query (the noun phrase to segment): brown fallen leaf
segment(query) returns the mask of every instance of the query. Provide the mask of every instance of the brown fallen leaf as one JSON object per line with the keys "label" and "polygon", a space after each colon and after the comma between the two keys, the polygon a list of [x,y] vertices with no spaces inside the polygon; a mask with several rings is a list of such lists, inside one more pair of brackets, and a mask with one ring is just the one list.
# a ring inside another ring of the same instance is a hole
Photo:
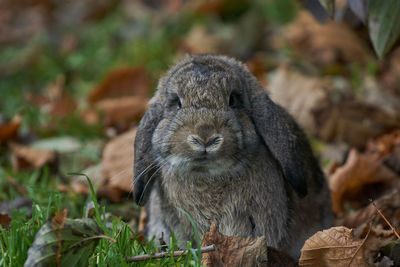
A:
{"label": "brown fallen leaf", "polygon": [[257,78],[261,84],[264,88],[268,88],[269,87],[268,82],[266,76],[267,71],[262,58],[260,55],[256,54],[255,56],[248,61],[247,60],[246,64],[249,69]]}
{"label": "brown fallen leaf", "polygon": [[[369,205],[345,217],[338,220],[336,224],[345,226],[351,228],[355,228],[365,223],[370,222],[374,226],[381,225],[385,228],[389,229],[386,224],[383,220],[378,214],[376,209],[371,202]],[[378,199],[373,201],[378,209],[379,208],[384,215],[391,223],[395,228],[400,226],[400,192],[398,188],[397,188],[382,196]]]}
{"label": "brown fallen leaf", "polygon": [[119,203],[122,201],[122,197],[127,193],[123,190],[120,190],[122,189],[110,185],[110,184],[107,183],[100,186],[97,192],[97,196],[101,198],[105,198],[109,200],[114,203]]}
{"label": "brown fallen leaf", "polygon": [[285,65],[281,65],[270,79],[268,89],[273,100],[285,108],[299,123],[306,131],[310,135],[317,136],[325,142],[336,143],[344,143],[359,148],[363,148],[368,140],[379,136],[384,133],[400,127],[400,119],[395,115],[384,110],[379,107],[357,100],[350,92],[346,93],[334,87],[332,78],[324,78],[309,76],[290,70],[289,66]]}
{"label": "brown fallen leaf", "polygon": [[344,99],[335,104],[332,100],[328,105],[314,110],[313,112],[316,123],[319,127],[318,132],[318,136],[326,142],[344,142],[354,147],[363,148],[368,140],[379,136],[384,133],[399,127],[400,123],[399,119],[379,108],[360,101],[349,99]]}
{"label": "brown fallen leaf", "polygon": [[381,159],[390,155],[390,154],[400,152],[400,130],[398,129],[388,134],[383,135],[373,140],[369,140],[367,143],[366,148],[366,153],[372,155],[378,159]]}
{"label": "brown fallen leaf", "polygon": [[395,130],[388,134],[383,135],[375,139],[368,141],[366,147],[366,154],[370,155],[380,161],[386,166],[400,176],[400,130]]}
{"label": "brown fallen leaf", "polygon": [[191,2],[195,2],[195,6],[193,7],[195,12],[199,14],[215,14],[220,12],[228,5],[229,5],[228,1],[224,0],[215,0],[203,1],[199,0],[201,1],[193,1]]}
{"label": "brown fallen leaf", "polygon": [[108,180],[109,186],[117,188],[125,192],[133,192],[133,173],[134,151],[134,141],[137,129],[135,128],[127,132],[112,139],[106,145],[104,149],[102,158],[103,172],[103,176]]}
{"label": "brown fallen leaf", "polygon": [[397,174],[398,175],[400,176],[400,152],[396,152],[382,159],[382,163]]}
{"label": "brown fallen leaf", "polygon": [[321,125],[317,123],[314,117],[313,111],[319,108],[324,107],[329,104],[328,93],[328,82],[318,77],[309,77],[293,71],[290,71],[287,65],[281,65],[275,73],[270,81],[268,89],[271,95],[272,100],[284,107],[289,113],[293,115],[303,128],[311,135],[317,135]]}
{"label": "brown fallen leaf", "polygon": [[95,106],[101,110],[104,111],[106,124],[112,124],[110,125],[118,124],[124,122],[128,122],[139,121],[147,109],[149,105],[147,103],[149,99],[145,97],[139,96],[132,96],[128,97],[125,97],[101,100],[97,102]]}
{"label": "brown fallen leaf", "polygon": [[22,116],[18,114],[19,115],[14,116],[14,117],[11,122],[7,123],[1,123],[0,126],[0,144],[4,143],[11,139],[15,139],[13,138],[17,137],[18,131],[22,120]]}
{"label": "brown fallen leaf", "polygon": [[186,36],[183,40],[180,45],[183,52],[192,54],[207,53],[216,53],[220,52],[220,46],[221,40],[216,37],[215,34],[210,33],[204,25],[194,25]]}
{"label": "brown fallen leaf", "polygon": [[125,97],[132,96],[137,95],[135,96],[150,97],[150,80],[147,71],[142,67],[122,67],[109,72],[107,75],[99,85],[92,90],[88,97],[89,103],[95,103],[101,100]]}
{"label": "brown fallen leaf", "polygon": [[73,192],[74,192],[81,195],[89,195],[90,191],[89,187],[87,183],[84,183],[79,181],[73,180],[75,181],[71,181],[70,186]]}
{"label": "brown fallen leaf", "polygon": [[390,243],[393,239],[393,235],[390,231],[386,231],[379,228],[371,228],[370,225],[365,224],[354,230],[341,226],[335,227],[322,231],[317,232],[306,241],[301,251],[301,255],[298,266],[370,266],[374,261],[374,259],[379,249]]}
{"label": "brown fallen leaf", "polygon": [[0,223],[1,227],[5,228],[3,229],[8,229],[8,228],[10,225],[12,220],[7,213],[0,213]]}
{"label": "brown fallen leaf", "polygon": [[293,266],[297,266],[294,260],[284,253],[267,247],[266,239],[264,236],[256,238],[249,237],[245,238],[236,236],[225,236],[219,232],[215,223],[211,221],[210,231],[205,234],[203,246],[214,244],[217,250],[207,254],[203,254],[202,260],[202,264],[208,266],[287,266],[285,267]]}
{"label": "brown fallen leaf", "polygon": [[42,108],[47,113],[53,116],[62,117],[69,115],[76,110],[77,106],[76,101],[69,95],[65,89],[65,76],[59,75],[56,80],[47,85],[47,86],[40,95],[36,95],[29,93],[25,96],[28,101],[33,103]]}
{"label": "brown fallen leaf", "polygon": [[306,58],[318,65],[329,65],[333,63],[341,61],[348,62],[354,62],[365,63],[371,56],[371,52],[363,41],[346,25],[339,22],[329,21],[324,24],[319,23],[313,18],[309,12],[302,11],[298,16],[296,20],[287,27],[285,34],[291,46],[298,50],[298,52],[304,54]]}
{"label": "brown fallen leaf", "polygon": [[40,149],[36,149],[26,146],[21,145],[14,143],[10,143],[10,147],[13,153],[13,170],[18,171],[24,169],[37,169],[43,166],[48,163],[54,162],[56,158],[55,153],[51,151]]}
{"label": "brown fallen leaf", "polygon": [[91,125],[96,124],[100,122],[100,116],[99,111],[93,108],[89,108],[81,112],[81,117],[87,124]]}
{"label": "brown fallen leaf", "polygon": [[378,74],[379,83],[387,93],[391,94],[398,97],[400,94],[400,48],[399,46],[393,50],[386,58],[383,62],[383,64],[380,64]]}
{"label": "brown fallen leaf", "polygon": [[[399,184],[400,178],[391,170],[375,159],[367,155],[359,154],[354,148],[350,152],[346,162],[343,166],[337,168],[334,173],[330,175],[328,180],[331,193],[332,204],[334,212],[338,215],[342,214],[344,211],[344,205],[347,200],[354,199],[360,200],[360,194],[365,186],[379,184],[377,183],[383,184],[383,189],[387,189]],[[375,195],[364,196],[364,199],[374,198]],[[375,186],[374,189],[378,189]]]}

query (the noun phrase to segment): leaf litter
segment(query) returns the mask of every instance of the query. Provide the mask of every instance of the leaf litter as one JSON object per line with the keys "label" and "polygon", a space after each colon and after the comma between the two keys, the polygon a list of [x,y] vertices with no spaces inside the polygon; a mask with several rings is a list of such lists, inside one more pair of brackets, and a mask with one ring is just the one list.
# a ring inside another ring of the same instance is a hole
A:
{"label": "leaf litter", "polygon": [[[198,2],[194,11],[205,16],[213,16],[212,23],[195,23],[183,37],[174,39],[178,58],[185,52],[216,52],[230,54],[248,60],[249,66],[263,85],[268,86],[273,99],[287,109],[298,121],[310,136],[323,141],[323,149],[329,146],[333,147],[340,143],[345,145],[336,161],[329,156],[331,171],[328,175],[334,209],[337,215],[337,226],[310,238],[303,249],[305,257],[300,263],[333,266],[343,265],[396,264],[396,247],[385,223],[370,202],[370,197],[395,228],[400,226],[399,184],[400,166],[399,131],[389,131],[400,128],[398,111],[399,87],[399,49],[394,50],[390,57],[376,66],[377,73],[349,73],[352,63],[367,65],[374,59],[372,51],[362,34],[341,22],[318,23],[305,12],[300,12],[296,20],[281,30],[274,28],[250,8],[248,13],[236,21],[236,25],[222,18],[229,10],[227,1]],[[160,74],[151,72],[147,65],[119,66],[106,73],[103,80],[93,86],[87,97],[78,100],[70,93],[76,73],[61,73],[51,79],[39,94],[26,94],[25,98],[49,116],[62,117],[77,112],[87,124],[102,124],[102,133],[113,138],[105,145],[101,161],[88,161],[94,169],[81,171],[94,178],[99,197],[121,203],[123,196],[132,191],[133,140],[137,123],[147,108],[147,102],[151,95],[152,78]],[[5,14],[0,43],[27,41],[44,28],[54,37],[55,33],[46,16],[59,17],[62,23],[67,23],[74,9],[80,14],[72,24],[77,25],[84,20],[95,21],[107,14],[110,3],[97,3],[73,4],[63,12],[64,4],[56,4],[40,0],[15,17],[20,3],[10,3],[10,9],[0,8],[0,14]],[[66,248],[70,239],[80,240],[87,235],[94,237],[103,233],[88,219],[68,219],[65,213],[59,213],[41,229],[30,251],[29,262],[40,254],[37,248],[45,252],[45,256],[64,264],[63,259],[70,257],[85,262],[97,244],[89,242],[86,250],[79,246],[80,257]],[[43,137],[40,142],[25,142],[22,124],[22,113],[9,122],[0,124],[0,143],[8,145],[13,154],[15,170],[36,169],[53,163],[54,150],[62,154],[79,153],[82,147],[56,138],[51,146],[37,144],[49,142]],[[265,244],[265,239],[244,239],[222,236],[213,225],[205,241],[218,245],[219,251],[204,256],[203,262],[215,265],[225,262],[237,266],[281,262],[285,257]],[[126,8],[123,12],[127,16],[139,19],[137,5],[145,5],[146,9],[141,16],[158,14],[156,24],[163,24],[168,16],[176,15],[181,7],[191,10],[189,5],[179,1],[164,3],[130,3],[123,1]],[[83,43],[78,35],[62,34],[62,38],[56,42],[63,54],[73,56]],[[66,185],[60,186],[60,191],[85,195],[89,193],[88,185],[74,178]],[[10,73],[33,65],[39,53],[35,52],[23,61],[0,67]],[[20,35],[15,35],[14,22],[24,22]],[[145,212],[141,212],[140,230],[145,228]],[[8,212],[1,220],[7,226]],[[363,76],[358,85],[355,81],[358,75]],[[329,255],[339,255],[335,263]],[[53,247],[42,244],[52,241]],[[2,202],[10,209],[11,203]],[[43,258],[37,265],[47,261]],[[265,40],[274,40],[273,45]],[[255,49],[260,49],[254,57]],[[260,59],[268,58],[268,63]]]}

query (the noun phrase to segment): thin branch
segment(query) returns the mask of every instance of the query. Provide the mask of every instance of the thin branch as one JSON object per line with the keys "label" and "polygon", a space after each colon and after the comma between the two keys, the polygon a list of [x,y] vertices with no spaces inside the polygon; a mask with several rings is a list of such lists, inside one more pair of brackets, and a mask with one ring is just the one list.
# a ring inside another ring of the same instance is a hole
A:
{"label": "thin branch", "polygon": [[[142,261],[150,259],[156,259],[160,258],[169,257],[170,255],[170,253],[166,252],[163,252],[150,255],[152,254],[147,254],[135,256],[126,259],[126,262],[129,262],[127,263],[133,262]],[[211,252],[216,250],[215,245],[209,245],[211,246],[202,247],[201,250],[202,253],[206,253]],[[178,257],[182,255],[187,255],[189,251],[185,250],[179,250],[181,251],[176,251],[173,253],[173,257]]]}
{"label": "thin branch", "polygon": [[400,236],[399,234],[392,225],[387,219],[376,205],[373,201],[372,203],[373,205],[378,212],[381,217],[382,217],[392,230],[395,235],[396,235],[399,240],[400,240]]}
{"label": "thin branch", "polygon": [[365,237],[360,245],[356,250],[354,254],[352,256],[349,262],[346,266],[347,267],[351,266],[352,263],[357,254],[361,248],[365,243],[370,233],[372,226],[373,225],[369,224],[369,228],[367,233]]}

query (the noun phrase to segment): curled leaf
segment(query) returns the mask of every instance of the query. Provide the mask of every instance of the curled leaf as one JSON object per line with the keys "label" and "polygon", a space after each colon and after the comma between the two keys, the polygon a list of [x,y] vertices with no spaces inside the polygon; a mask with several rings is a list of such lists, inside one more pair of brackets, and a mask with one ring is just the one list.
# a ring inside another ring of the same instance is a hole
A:
{"label": "curled leaf", "polygon": [[47,222],[39,231],[36,235],[33,245],[28,251],[28,257],[24,265],[25,267],[32,266],[53,266],[57,261],[57,255],[59,255],[61,266],[75,266],[79,264],[83,264],[86,265],[89,257],[93,252],[100,238],[104,238],[102,229],[98,226],[94,220],[90,219],[70,219],[60,214],[51,221]]}
{"label": "curled leaf", "polygon": [[249,237],[245,238],[237,236],[226,236],[220,233],[215,223],[211,221],[210,231],[206,233],[204,240],[203,246],[214,244],[217,249],[218,250],[210,253],[203,254],[202,259],[202,264],[208,266],[284,266],[288,267],[293,266],[297,266],[292,258],[284,253],[271,248],[267,247],[267,242],[265,237],[263,236],[255,238]]}
{"label": "curled leaf", "polygon": [[354,230],[341,226],[332,228],[318,232],[309,238],[304,244],[299,262],[299,266],[369,266],[373,262],[377,252],[383,247],[390,243],[393,238],[393,234],[389,231],[384,230],[377,228],[373,228],[369,225],[365,224]]}
{"label": "curled leaf", "polygon": [[342,166],[337,168],[335,172],[329,176],[329,188],[330,186],[333,209],[336,214],[341,214],[344,210],[344,205],[347,199],[355,198],[353,197],[361,192],[364,186],[379,183],[381,183],[388,188],[399,183],[399,177],[392,171],[374,158],[368,155],[359,154],[356,150],[352,149],[350,152],[346,163]]}
{"label": "curled leaf", "polygon": [[55,154],[54,152],[42,149],[38,149],[13,143],[11,142],[10,147],[13,153],[13,166],[14,170],[18,171],[19,170],[28,168],[29,169],[36,169],[41,167],[48,163],[55,161]]}

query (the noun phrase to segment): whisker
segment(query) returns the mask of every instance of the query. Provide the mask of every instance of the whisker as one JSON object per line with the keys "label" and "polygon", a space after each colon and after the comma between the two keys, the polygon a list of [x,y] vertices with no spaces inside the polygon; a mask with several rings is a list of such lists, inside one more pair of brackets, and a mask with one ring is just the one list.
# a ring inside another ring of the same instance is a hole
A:
{"label": "whisker", "polygon": [[128,167],[122,170],[116,174],[109,178],[110,181],[116,178],[130,170],[131,170],[131,167]]}
{"label": "whisker", "polygon": [[153,167],[157,164],[154,162],[150,163],[152,164],[148,164],[150,165],[146,167],[140,174],[135,177],[134,176],[134,180],[133,184],[135,184],[138,179],[141,179],[139,178],[143,175]]}
{"label": "whisker", "polygon": [[142,200],[146,191],[147,187],[153,178],[168,162],[165,159],[165,161],[162,165],[157,168],[157,169],[152,175],[147,182],[142,192],[138,202],[141,203]]}

